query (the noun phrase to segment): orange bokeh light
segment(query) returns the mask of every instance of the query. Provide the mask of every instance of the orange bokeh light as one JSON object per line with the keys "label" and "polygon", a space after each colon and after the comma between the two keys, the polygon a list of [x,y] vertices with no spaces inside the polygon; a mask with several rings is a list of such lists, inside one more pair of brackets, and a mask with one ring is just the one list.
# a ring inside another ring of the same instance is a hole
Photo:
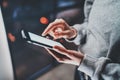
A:
{"label": "orange bokeh light", "polygon": [[48,20],[46,17],[41,17],[40,19],[40,23],[44,24],[48,24],[49,21]]}
{"label": "orange bokeh light", "polygon": [[16,38],[15,37],[12,33],[8,33],[8,38],[9,38],[11,42],[15,42]]}

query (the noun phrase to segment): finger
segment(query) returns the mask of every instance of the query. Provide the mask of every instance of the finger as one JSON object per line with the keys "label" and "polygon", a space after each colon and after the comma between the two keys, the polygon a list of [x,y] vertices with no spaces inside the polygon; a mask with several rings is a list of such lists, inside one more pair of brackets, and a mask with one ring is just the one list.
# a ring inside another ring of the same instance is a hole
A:
{"label": "finger", "polygon": [[52,55],[57,61],[61,61],[63,59],[61,58],[60,58],[47,48],[46,49],[50,55]]}
{"label": "finger", "polygon": [[61,63],[70,64],[71,62],[71,60],[67,59],[64,59],[57,61]]}
{"label": "finger", "polygon": [[54,33],[55,38],[66,38],[64,39],[69,38],[73,35],[72,34],[70,30],[65,30],[67,31],[63,31]]}
{"label": "finger", "polygon": [[69,50],[68,50],[63,47],[59,46],[55,46],[53,47],[55,51],[59,53],[68,57],[71,58],[71,56]]}
{"label": "finger", "polygon": [[49,24],[47,28],[46,28],[42,34],[42,36],[44,36],[48,34],[50,30],[56,28],[58,26],[56,25],[61,25],[66,26],[65,21],[60,19],[58,20],[57,18],[57,20]]}
{"label": "finger", "polygon": [[59,33],[63,31],[63,25],[57,25],[56,27],[50,30],[48,34],[50,35],[55,39],[59,39],[59,37],[54,34]]}

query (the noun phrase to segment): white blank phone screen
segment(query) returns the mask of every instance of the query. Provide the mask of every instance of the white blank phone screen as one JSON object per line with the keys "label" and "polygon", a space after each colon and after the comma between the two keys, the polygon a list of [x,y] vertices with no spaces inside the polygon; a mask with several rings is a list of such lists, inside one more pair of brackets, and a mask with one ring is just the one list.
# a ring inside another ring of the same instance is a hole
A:
{"label": "white blank phone screen", "polygon": [[29,36],[30,36],[31,40],[41,43],[54,47],[52,46],[56,46],[55,45],[63,47],[62,44],[61,44],[58,42],[45,38],[37,35],[30,32],[28,32]]}

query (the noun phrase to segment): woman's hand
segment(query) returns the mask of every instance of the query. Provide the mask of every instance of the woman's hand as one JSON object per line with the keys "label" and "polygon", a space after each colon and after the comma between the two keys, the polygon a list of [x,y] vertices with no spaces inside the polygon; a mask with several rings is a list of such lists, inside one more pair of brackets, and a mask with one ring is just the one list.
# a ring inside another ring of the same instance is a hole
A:
{"label": "woman's hand", "polygon": [[62,47],[58,46],[54,46],[54,50],[60,54],[65,55],[61,57],[58,55],[54,54],[51,50],[47,49],[47,50],[58,62],[63,63],[71,64],[76,65],[78,66],[82,60],[84,56],[81,52],[79,52],[72,50],[68,50]]}
{"label": "woman's hand", "polygon": [[55,21],[49,24],[47,28],[46,28],[42,34],[42,36],[46,36],[48,33],[50,35],[55,39],[63,38],[68,39],[74,38],[77,34],[77,31],[69,26],[63,19],[56,19]]}

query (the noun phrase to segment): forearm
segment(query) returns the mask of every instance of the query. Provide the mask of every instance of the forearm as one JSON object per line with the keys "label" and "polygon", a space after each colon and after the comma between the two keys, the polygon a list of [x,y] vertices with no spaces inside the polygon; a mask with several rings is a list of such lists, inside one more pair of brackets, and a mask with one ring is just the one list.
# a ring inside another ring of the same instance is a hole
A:
{"label": "forearm", "polygon": [[118,63],[112,63],[110,59],[108,58],[103,57],[99,58],[94,58],[87,55],[86,54],[82,61],[78,69],[79,70],[85,73],[90,76],[93,80],[117,80],[115,79],[119,80],[120,78],[120,64]]}

